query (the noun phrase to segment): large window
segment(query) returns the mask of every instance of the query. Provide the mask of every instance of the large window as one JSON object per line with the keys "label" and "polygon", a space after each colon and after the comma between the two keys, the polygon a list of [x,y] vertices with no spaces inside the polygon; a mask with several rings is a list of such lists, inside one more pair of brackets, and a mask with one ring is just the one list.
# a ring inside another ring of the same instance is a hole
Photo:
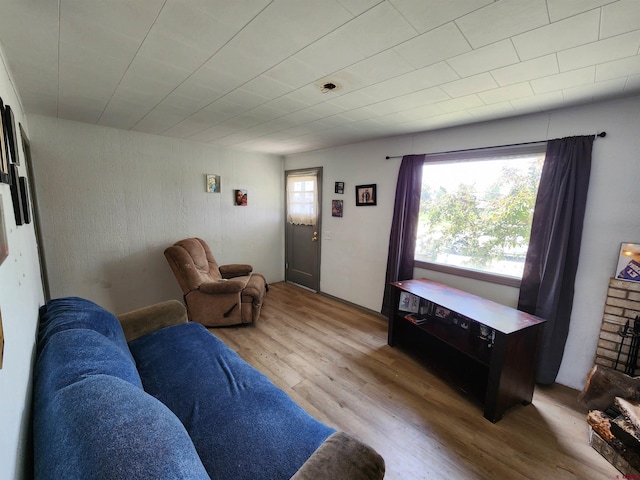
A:
{"label": "large window", "polygon": [[524,263],[528,247],[531,224],[540,175],[544,159],[545,143],[532,144],[431,155],[427,155],[424,165],[421,202],[416,250],[417,266],[508,284],[517,285],[522,276]]}

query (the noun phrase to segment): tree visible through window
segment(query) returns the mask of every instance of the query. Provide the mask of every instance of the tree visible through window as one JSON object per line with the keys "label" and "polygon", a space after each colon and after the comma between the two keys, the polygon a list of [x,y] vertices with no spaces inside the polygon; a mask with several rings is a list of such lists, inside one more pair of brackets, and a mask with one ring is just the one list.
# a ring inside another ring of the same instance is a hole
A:
{"label": "tree visible through window", "polygon": [[531,224],[540,175],[544,158],[544,143],[520,149],[514,148],[459,153],[455,155],[445,154],[443,160],[428,155],[424,166],[420,212],[415,259],[419,261],[517,278],[521,278],[529,241]]}

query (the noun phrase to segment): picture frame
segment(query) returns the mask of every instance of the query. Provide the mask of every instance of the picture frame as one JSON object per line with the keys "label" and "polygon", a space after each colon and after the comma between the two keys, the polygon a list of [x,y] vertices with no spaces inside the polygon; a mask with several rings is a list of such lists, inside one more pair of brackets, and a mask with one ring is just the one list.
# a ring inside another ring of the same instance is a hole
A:
{"label": "picture frame", "polygon": [[335,182],[335,193],[338,194],[344,194],[344,182]]}
{"label": "picture frame", "polygon": [[11,181],[11,176],[9,166],[10,164],[9,159],[9,155],[6,142],[6,138],[4,116],[4,105],[2,100],[0,97],[0,183],[4,183],[9,184]]}
{"label": "picture frame", "polygon": [[343,217],[343,200],[332,200],[332,217]]}
{"label": "picture frame", "polygon": [[31,215],[29,197],[28,187],[28,183],[26,177],[19,177],[19,190],[21,199],[22,209],[22,217],[24,224],[31,224]]}
{"label": "picture frame", "polygon": [[212,174],[205,174],[205,189],[207,193],[220,193],[221,179],[220,175]]}
{"label": "picture frame", "polygon": [[4,123],[6,147],[11,162],[20,165],[19,150],[18,138],[14,114],[10,106],[5,104],[4,111]]}
{"label": "picture frame", "polygon": [[247,206],[248,204],[248,191],[245,189],[235,189],[234,192],[234,205],[239,206]]}
{"label": "picture frame", "polygon": [[24,224],[24,216],[23,218],[24,209],[22,203],[22,197],[20,191],[20,183],[19,179],[18,168],[16,164],[9,164],[10,172],[10,188],[14,212],[16,226],[20,226]]}
{"label": "picture frame", "polygon": [[9,247],[7,239],[6,228],[6,224],[4,214],[4,209],[2,200],[2,196],[0,194],[0,266],[4,262],[9,255]]}
{"label": "picture frame", "polygon": [[367,185],[358,185],[355,187],[356,201],[356,206],[373,206],[377,205],[377,184],[369,184]]}
{"label": "picture frame", "polygon": [[615,274],[617,279],[625,280],[629,281],[640,282],[640,244],[632,243],[622,243],[621,245]]}

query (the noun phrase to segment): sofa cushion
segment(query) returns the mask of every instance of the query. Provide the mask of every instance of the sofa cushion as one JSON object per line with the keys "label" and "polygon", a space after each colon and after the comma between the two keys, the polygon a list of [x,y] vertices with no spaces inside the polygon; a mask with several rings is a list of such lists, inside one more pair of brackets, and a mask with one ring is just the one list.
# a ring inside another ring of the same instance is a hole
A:
{"label": "sofa cushion", "polygon": [[39,313],[38,352],[44,347],[49,339],[57,332],[72,329],[86,329],[93,330],[102,335],[109,340],[133,361],[121,326],[117,318],[111,313],[89,300],[77,297],[65,297],[51,300],[41,307]]}
{"label": "sofa cushion", "polygon": [[50,302],[41,309],[41,323],[34,374],[34,453],[35,475],[36,480],[55,479],[209,479],[183,425],[167,407],[144,391],[132,357],[124,340],[123,334],[115,317],[94,304],[83,299],[61,299]]}
{"label": "sofa cushion", "polygon": [[249,365],[199,323],[189,323],[160,330],[128,343],[136,360],[145,390],[164,402],[183,422],[210,476],[219,480],[231,479],[236,480],[262,478],[273,480],[290,478],[334,430],[317,421],[291,400],[288,395],[271,383],[268,378]]}

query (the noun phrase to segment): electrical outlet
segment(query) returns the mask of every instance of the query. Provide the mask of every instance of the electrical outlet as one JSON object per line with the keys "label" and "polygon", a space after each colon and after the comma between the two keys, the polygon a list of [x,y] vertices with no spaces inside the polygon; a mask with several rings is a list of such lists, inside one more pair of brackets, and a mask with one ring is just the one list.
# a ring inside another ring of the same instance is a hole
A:
{"label": "electrical outlet", "polygon": [[331,238],[331,231],[325,230],[324,233],[323,238],[326,240],[330,240]]}

